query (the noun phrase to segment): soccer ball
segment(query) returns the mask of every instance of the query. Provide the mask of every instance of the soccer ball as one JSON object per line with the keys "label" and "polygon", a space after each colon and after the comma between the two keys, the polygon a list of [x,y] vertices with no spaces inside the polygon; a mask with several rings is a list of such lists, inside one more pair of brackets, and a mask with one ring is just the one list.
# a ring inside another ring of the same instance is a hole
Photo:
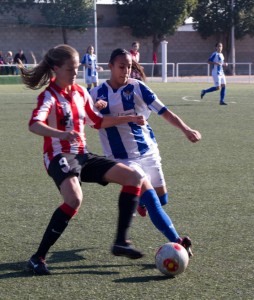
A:
{"label": "soccer ball", "polygon": [[155,255],[155,263],[158,270],[162,273],[168,276],[175,276],[180,274],[184,272],[188,265],[189,261],[189,257],[187,252],[185,248],[181,245],[177,243],[168,242],[160,247],[157,251]]}

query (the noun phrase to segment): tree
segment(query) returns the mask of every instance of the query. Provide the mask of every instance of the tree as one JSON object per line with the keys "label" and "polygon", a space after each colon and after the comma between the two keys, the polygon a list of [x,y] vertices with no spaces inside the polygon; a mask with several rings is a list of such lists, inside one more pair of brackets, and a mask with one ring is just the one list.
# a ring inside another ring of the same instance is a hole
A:
{"label": "tree", "polygon": [[156,54],[161,41],[165,39],[166,36],[174,34],[178,27],[182,25],[195,7],[197,3],[197,0],[159,0],[155,1],[153,0],[116,0],[117,8],[120,24],[124,26],[128,26],[131,28],[133,36],[143,38],[152,36],[153,40],[153,54]]}
{"label": "tree", "polygon": [[254,35],[254,0],[234,0],[234,6],[233,11],[231,6],[232,2],[231,0],[198,0],[198,4],[196,8],[191,15],[193,18],[194,23],[193,28],[197,30],[201,36],[205,39],[211,36],[215,35],[217,39],[222,41],[225,46],[226,54],[228,60],[231,48],[231,29],[234,23],[235,31],[235,38],[239,39],[243,38],[246,34]]}
{"label": "tree", "polygon": [[45,18],[47,22],[47,26],[52,27],[61,27],[63,36],[64,43],[68,44],[67,38],[66,29],[77,30],[84,30],[88,27],[93,26],[93,6],[91,0],[56,0],[52,1],[47,1],[47,3],[40,3],[40,9],[42,14]]}
{"label": "tree", "polygon": [[[35,26],[57,27],[62,29],[63,38],[63,42],[67,44],[68,42],[66,31],[66,29],[77,30],[86,30],[87,27],[93,26],[93,6],[91,0],[23,0],[5,0],[0,7],[0,14],[9,13],[15,17],[18,24],[25,24]],[[46,21],[45,24],[39,24],[34,22],[29,19],[29,15],[28,11],[37,8]]]}

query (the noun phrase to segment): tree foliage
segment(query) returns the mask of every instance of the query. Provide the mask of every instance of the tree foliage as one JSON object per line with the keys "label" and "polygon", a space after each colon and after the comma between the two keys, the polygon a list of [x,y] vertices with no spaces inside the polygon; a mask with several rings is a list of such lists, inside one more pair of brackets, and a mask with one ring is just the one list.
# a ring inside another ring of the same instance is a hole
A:
{"label": "tree foliage", "polygon": [[203,38],[207,38],[214,35],[221,39],[225,43],[227,52],[230,50],[230,45],[231,29],[234,23],[235,31],[235,38],[240,39],[248,34],[254,36],[254,0],[234,0],[234,6],[233,11],[231,6],[232,2],[231,0],[198,0],[198,4],[196,8],[192,13],[194,23],[193,27],[198,31]]}
{"label": "tree foliage", "polygon": [[93,14],[92,13],[92,0],[55,0],[48,3],[43,3],[39,4],[42,15],[45,17],[48,26],[53,27],[61,27],[63,36],[64,43],[68,44],[67,38],[67,34],[66,29],[79,30],[85,30],[89,26],[91,26]]}
{"label": "tree foliage", "polygon": [[173,35],[179,26],[183,24],[186,18],[189,17],[191,12],[195,7],[197,0],[156,0],[116,0],[117,8],[120,24],[124,26],[128,26],[131,28],[133,36],[138,37],[153,37],[154,52],[156,52],[160,42],[164,39],[166,35]]}
{"label": "tree foliage", "polygon": [[57,27],[63,27],[71,29],[76,29],[81,30],[87,27],[92,25],[93,21],[92,6],[92,0],[55,0],[48,3],[39,3],[39,7],[42,14],[45,18],[47,22],[48,26]]}
{"label": "tree foliage", "polygon": [[[67,43],[66,29],[79,30],[84,30],[88,27],[93,25],[93,5],[91,0],[43,0],[45,1],[37,0],[6,0],[2,5],[1,3],[0,12],[2,14],[7,12],[16,16],[17,23],[27,24],[36,26],[59,27],[62,29],[64,43]],[[28,11],[35,8],[36,8],[40,11],[46,22],[42,24],[31,23],[28,17],[29,15]]]}

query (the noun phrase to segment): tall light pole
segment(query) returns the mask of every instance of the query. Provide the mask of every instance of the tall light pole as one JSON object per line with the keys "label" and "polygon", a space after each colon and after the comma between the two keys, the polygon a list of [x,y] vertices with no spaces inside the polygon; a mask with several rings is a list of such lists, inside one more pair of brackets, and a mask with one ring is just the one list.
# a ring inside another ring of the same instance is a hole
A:
{"label": "tall light pole", "polygon": [[232,19],[231,36],[231,48],[232,64],[232,75],[235,75],[235,34],[234,17],[234,0],[231,0],[231,5]]}
{"label": "tall light pole", "polygon": [[97,56],[97,64],[98,62],[98,53],[97,49],[98,51],[97,42],[97,11],[96,0],[93,0],[93,4],[94,16],[94,45],[95,53]]}

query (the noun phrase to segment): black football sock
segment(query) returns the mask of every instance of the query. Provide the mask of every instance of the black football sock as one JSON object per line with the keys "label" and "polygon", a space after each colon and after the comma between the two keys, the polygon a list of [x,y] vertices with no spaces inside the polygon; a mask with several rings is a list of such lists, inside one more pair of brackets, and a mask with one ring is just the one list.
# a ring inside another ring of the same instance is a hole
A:
{"label": "black football sock", "polygon": [[138,204],[140,191],[140,188],[129,186],[124,186],[119,196],[119,204],[118,202],[119,210],[117,233],[115,241],[116,244],[126,244],[126,240],[128,239],[127,234],[128,228],[130,227],[134,212],[135,212]]}
{"label": "black football sock", "polygon": [[37,251],[35,255],[39,257],[45,258],[46,255],[50,248],[58,239],[64,231],[67,226],[70,219],[75,215],[77,211],[71,208],[71,207],[64,203],[64,204],[57,208],[53,214],[51,219],[45,232],[41,242]]}

